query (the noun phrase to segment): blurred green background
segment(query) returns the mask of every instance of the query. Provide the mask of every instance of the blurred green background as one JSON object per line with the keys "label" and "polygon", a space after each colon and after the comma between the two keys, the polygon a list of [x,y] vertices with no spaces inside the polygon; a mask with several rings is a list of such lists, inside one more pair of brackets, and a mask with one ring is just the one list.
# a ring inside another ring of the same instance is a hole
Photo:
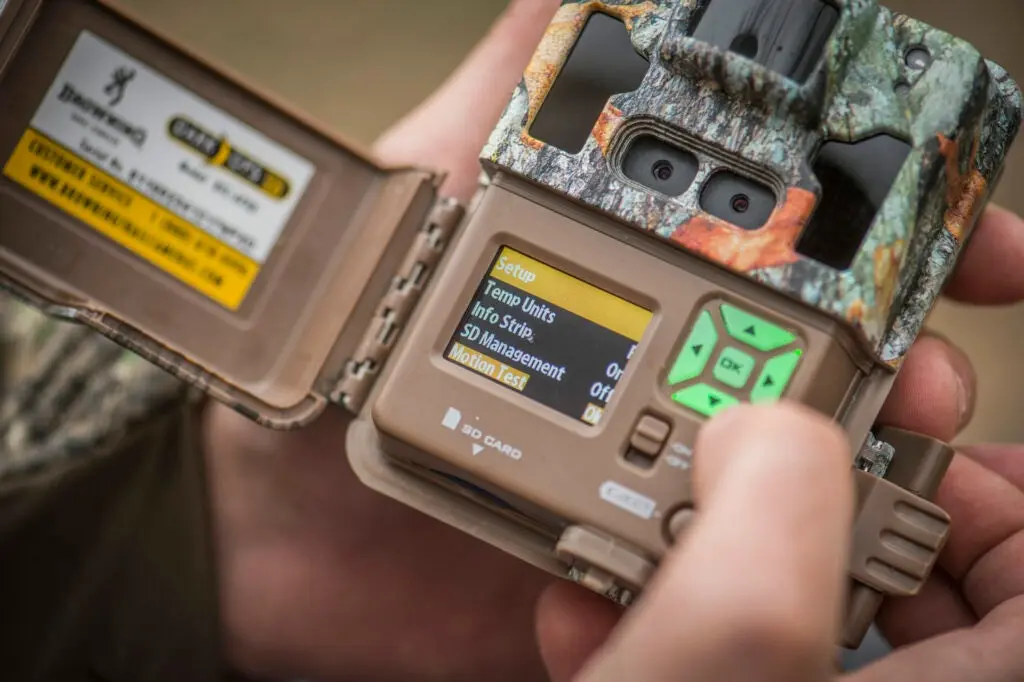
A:
{"label": "blurred green background", "polygon": [[[289,3],[254,0],[122,0],[204,55],[221,61],[332,126],[347,137],[366,144],[428,95],[472,48],[507,4],[505,0],[301,0]],[[943,303],[931,324],[966,350],[978,369],[981,388],[975,420],[962,440],[1024,440],[1024,420],[1019,416],[1024,390],[1024,343],[1024,306],[974,309]],[[988,57],[1004,65],[1020,81],[1024,81],[1024,0],[897,0],[886,4],[972,41]],[[1024,139],[1016,147],[996,199],[1004,205],[1024,213]]]}

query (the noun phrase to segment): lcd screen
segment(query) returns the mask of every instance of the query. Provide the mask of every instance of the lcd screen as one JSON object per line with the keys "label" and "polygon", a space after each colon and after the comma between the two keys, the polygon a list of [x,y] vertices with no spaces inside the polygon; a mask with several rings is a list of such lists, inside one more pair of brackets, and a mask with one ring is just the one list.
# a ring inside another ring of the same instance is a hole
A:
{"label": "lcd screen", "polygon": [[559,412],[592,425],[597,425],[652,317],[651,312],[505,246],[498,253],[445,350],[446,359]]}

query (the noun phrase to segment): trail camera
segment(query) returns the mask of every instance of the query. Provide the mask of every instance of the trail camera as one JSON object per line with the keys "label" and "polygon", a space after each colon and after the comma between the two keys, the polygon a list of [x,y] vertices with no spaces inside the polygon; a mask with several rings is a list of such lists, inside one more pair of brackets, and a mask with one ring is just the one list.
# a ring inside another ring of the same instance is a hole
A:
{"label": "trail camera", "polygon": [[327,408],[350,412],[347,456],[365,484],[552,572],[629,604],[699,511],[691,497],[692,445],[703,422],[738,402],[799,401],[836,420],[848,434],[858,494],[844,645],[857,646],[884,595],[909,596],[920,590],[948,536],[949,516],[930,501],[953,455],[947,445],[875,422],[890,387],[992,192],[1021,119],[1021,94],[1006,72],[961,40],[866,0],[727,0],[567,1],[561,5],[484,150],[481,190],[468,208],[438,195],[443,173],[425,168],[388,168],[233,74],[208,63],[111,1],[7,0],[0,14],[0,274],[6,288],[51,314],[86,324],[269,428],[302,428]]}

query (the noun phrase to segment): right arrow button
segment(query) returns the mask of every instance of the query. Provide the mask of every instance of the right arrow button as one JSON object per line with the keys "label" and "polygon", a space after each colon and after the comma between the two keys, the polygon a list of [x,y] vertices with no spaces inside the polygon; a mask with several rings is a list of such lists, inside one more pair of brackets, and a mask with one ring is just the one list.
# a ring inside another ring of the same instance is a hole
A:
{"label": "right arrow button", "polygon": [[803,352],[800,348],[775,357],[767,361],[759,377],[756,382],[750,398],[751,403],[776,401],[780,398],[788,385],[799,362]]}

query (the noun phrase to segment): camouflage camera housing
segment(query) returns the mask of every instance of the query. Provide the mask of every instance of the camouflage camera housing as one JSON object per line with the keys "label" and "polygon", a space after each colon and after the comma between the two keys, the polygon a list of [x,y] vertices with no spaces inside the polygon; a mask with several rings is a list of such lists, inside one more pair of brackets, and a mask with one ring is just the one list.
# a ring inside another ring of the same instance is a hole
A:
{"label": "camouflage camera housing", "polygon": [[0,158],[0,284],[50,315],[85,324],[268,428],[302,428],[331,405],[353,417],[344,441],[353,468],[366,485],[543,568],[628,605],[696,515],[690,480],[693,442],[704,421],[737,402],[799,401],[835,419],[848,434],[858,497],[843,645],[859,644],[884,596],[914,595],[927,579],[949,533],[949,516],[931,501],[953,455],[949,445],[875,422],[890,387],[991,195],[1022,117],[1021,93],[1005,72],[963,41],[865,0],[721,0],[571,1],[562,3],[482,154],[482,187],[469,207],[438,195],[444,173],[424,168],[390,168],[236,75],[210,64],[112,0],[9,0],[0,10]]}
{"label": "camouflage camera housing", "polygon": [[[897,369],[926,318],[999,177],[1007,150],[1021,125],[1021,91],[1003,68],[985,59],[968,43],[866,0],[564,2],[481,157],[489,169],[523,177],[613,216],[644,232],[776,290],[851,325],[880,362]],[[622,21],[622,34],[642,59],[642,78],[630,92],[610,92],[588,127],[582,111],[573,122],[586,136],[579,149],[563,150],[532,135],[545,106],[566,108],[566,102],[545,103],[558,92],[558,76],[595,13]],[[631,142],[656,134],[696,157],[696,172],[684,191],[670,197],[631,181],[620,168]],[[703,209],[701,196],[717,173],[737,173],[775,193],[771,215],[754,229],[739,227]],[[805,30],[811,51],[774,66],[773,24],[789,20]],[[760,47],[753,59],[728,46],[746,36]],[[744,22],[758,10],[763,27]]]}

